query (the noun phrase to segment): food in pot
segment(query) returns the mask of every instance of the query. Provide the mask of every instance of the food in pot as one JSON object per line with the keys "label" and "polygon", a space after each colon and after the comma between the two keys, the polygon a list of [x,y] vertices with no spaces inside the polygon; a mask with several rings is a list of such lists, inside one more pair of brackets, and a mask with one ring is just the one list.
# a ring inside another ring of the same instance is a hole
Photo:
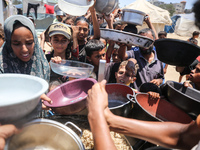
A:
{"label": "food in pot", "polygon": [[[115,145],[118,150],[131,150],[131,148],[129,144],[124,136],[118,133],[116,133],[112,131],[110,133]],[[83,134],[81,138],[82,143],[83,143],[86,150],[92,150],[94,149],[94,145],[92,133],[90,130],[86,129],[84,129],[83,132]]]}

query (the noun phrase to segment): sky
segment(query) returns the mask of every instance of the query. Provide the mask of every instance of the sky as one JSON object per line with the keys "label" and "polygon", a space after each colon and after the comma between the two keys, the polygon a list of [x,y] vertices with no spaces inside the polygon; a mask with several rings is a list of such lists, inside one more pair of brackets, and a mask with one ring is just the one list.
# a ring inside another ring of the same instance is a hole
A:
{"label": "sky", "polygon": [[[119,0],[119,4],[120,2],[119,7],[121,8],[125,6],[126,5],[128,5],[135,1],[136,0]],[[186,4],[186,9],[191,9],[193,5],[196,1],[197,0],[185,0],[184,1],[188,2]],[[166,3],[171,3],[169,2],[176,3],[180,3],[180,2],[184,0],[159,0],[160,1],[162,1]]]}

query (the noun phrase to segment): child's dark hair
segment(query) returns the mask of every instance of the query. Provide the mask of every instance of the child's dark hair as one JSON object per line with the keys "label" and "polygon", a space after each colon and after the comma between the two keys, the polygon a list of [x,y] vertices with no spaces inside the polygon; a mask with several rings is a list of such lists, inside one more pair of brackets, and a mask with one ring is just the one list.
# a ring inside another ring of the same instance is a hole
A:
{"label": "child's dark hair", "polygon": [[163,31],[160,31],[158,34],[158,36],[165,35],[163,36],[167,37],[167,32]]}
{"label": "child's dark hair", "polygon": [[74,16],[68,16],[63,22],[65,23],[67,20],[72,19],[74,23],[76,19],[76,17]]}
{"label": "child's dark hair", "polygon": [[117,21],[113,23],[113,28],[115,29],[117,25],[122,25],[124,24],[120,21]]}
{"label": "child's dark hair", "polygon": [[83,16],[76,18],[75,23],[74,21],[74,25],[78,25],[76,24],[80,21],[85,21],[88,25],[88,29],[89,27],[89,20],[87,19]]}
{"label": "child's dark hair", "polygon": [[103,49],[104,47],[103,41],[102,43],[100,40],[94,39],[92,39],[88,41],[85,46],[86,54],[87,56],[91,57],[91,55],[92,55],[94,51],[98,51]]}
{"label": "child's dark hair", "polygon": [[198,36],[200,33],[198,31],[194,31],[193,33],[193,37],[196,36]]}
{"label": "child's dark hair", "polygon": [[126,25],[123,31],[127,32],[131,32],[132,33],[137,34],[138,30],[137,31],[136,25],[131,24],[127,24],[127,27]]}

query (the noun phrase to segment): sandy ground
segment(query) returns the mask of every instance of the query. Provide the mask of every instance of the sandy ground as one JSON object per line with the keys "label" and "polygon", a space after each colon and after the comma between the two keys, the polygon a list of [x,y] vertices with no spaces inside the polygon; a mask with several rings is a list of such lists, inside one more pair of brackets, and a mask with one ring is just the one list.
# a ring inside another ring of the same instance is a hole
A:
{"label": "sandy ground", "polygon": [[[176,73],[175,66],[168,65],[167,72],[165,75],[165,81],[171,80],[174,81],[178,82],[179,80],[179,74],[177,71]],[[169,38],[176,39],[185,40],[185,41],[191,37],[187,37],[179,36],[178,35],[174,33],[170,33],[166,36]],[[45,44],[44,48],[46,51],[47,54],[50,50],[51,52],[51,48],[46,44]],[[200,38],[196,39],[198,40],[198,43],[200,47]],[[185,75],[182,79],[182,82],[185,81]]]}

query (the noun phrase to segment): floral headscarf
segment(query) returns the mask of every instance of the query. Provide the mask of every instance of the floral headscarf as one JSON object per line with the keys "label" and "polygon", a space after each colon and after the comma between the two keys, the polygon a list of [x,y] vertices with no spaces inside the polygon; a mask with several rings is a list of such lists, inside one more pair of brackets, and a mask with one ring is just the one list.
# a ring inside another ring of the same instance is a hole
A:
{"label": "floral headscarf", "polygon": [[[6,19],[4,27],[5,38],[5,42],[1,49],[0,50],[0,73],[16,73],[27,74],[37,76],[42,78],[49,82],[50,72],[49,65],[47,61],[44,53],[39,44],[35,28],[31,20],[24,16],[20,15],[14,15]],[[31,58],[28,62],[24,62],[17,57],[14,53],[11,46],[11,38],[13,31],[14,25],[19,22],[24,26],[28,28],[32,33],[34,38],[34,44],[35,42],[34,50],[33,54]]]}

